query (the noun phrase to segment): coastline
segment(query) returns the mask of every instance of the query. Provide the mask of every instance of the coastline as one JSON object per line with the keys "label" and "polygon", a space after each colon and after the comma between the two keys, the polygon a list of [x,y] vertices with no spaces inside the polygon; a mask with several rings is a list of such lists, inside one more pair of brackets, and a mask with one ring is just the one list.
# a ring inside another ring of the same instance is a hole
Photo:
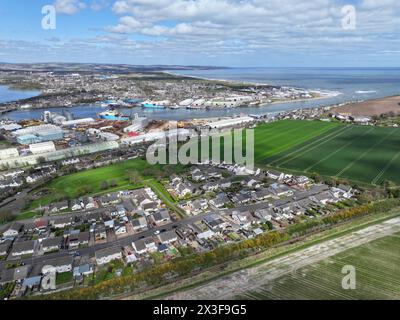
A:
{"label": "coastline", "polygon": [[[269,105],[281,104],[282,103],[303,102],[333,98],[339,95],[344,94],[342,92],[317,89],[307,89],[299,87],[294,87],[274,85],[264,83],[234,80],[209,78],[197,76],[189,75],[184,75],[172,72],[173,71],[161,71],[163,73],[174,76],[182,77],[182,76],[195,79],[207,81],[212,81],[225,83],[229,84],[240,85],[246,85],[265,86],[285,88],[290,88],[302,90],[308,90],[310,93],[319,95],[319,96],[311,98],[295,99],[291,99],[274,101],[269,103],[262,103],[253,105],[256,107],[265,107]],[[215,110],[219,110],[221,108],[211,108],[213,107],[207,109]],[[229,109],[236,109],[234,107]],[[248,106],[242,106],[245,107],[250,107]]]}

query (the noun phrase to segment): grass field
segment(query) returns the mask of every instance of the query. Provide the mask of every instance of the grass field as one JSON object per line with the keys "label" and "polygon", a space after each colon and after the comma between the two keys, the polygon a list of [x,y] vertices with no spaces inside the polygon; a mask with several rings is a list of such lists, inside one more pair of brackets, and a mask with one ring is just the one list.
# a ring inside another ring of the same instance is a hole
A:
{"label": "grass field", "polygon": [[[135,185],[130,182],[128,172],[131,171],[135,171],[143,178],[154,178],[152,177],[146,177],[143,175],[143,171],[151,167],[160,169],[160,166],[152,166],[148,164],[146,160],[138,159],[134,159],[112,165],[95,169],[88,170],[57,178],[45,186],[49,193],[39,199],[32,202],[29,207],[31,209],[57,201],[61,197],[69,199],[75,199],[79,197],[83,194],[89,194],[94,195],[103,192],[107,192],[115,190],[140,188],[144,185],[141,181]],[[102,190],[101,185],[103,181],[112,182],[116,185],[106,190]]]}
{"label": "grass field", "polygon": [[267,158],[285,151],[293,147],[316,137],[334,128],[340,127],[340,124],[320,121],[295,121],[283,120],[285,121],[280,121],[258,126],[255,130],[255,162],[258,163],[263,162],[263,160]]}
{"label": "grass field", "polygon": [[[371,242],[356,248],[350,249],[318,263],[297,270],[294,273],[285,275],[254,291],[247,293],[237,298],[248,299],[328,299],[400,299],[400,267],[399,263],[400,241],[400,234],[398,233]],[[351,265],[355,267],[356,273],[356,290],[343,290],[341,284],[344,275],[341,271],[344,265]]]}
{"label": "grass field", "polygon": [[[295,172],[309,174],[316,173],[326,176],[348,179],[357,182],[379,185],[385,180],[389,180],[400,186],[400,129],[394,128],[336,125],[321,127],[321,122],[304,122],[300,127],[298,121],[286,121],[283,125],[283,129],[272,124],[266,126],[264,135],[262,132],[256,133],[256,148],[261,150],[256,152],[256,165],[271,167],[282,171],[289,170]],[[288,144],[287,139],[293,139],[294,145],[279,153]],[[270,147],[270,135],[276,139],[275,145],[282,147]],[[316,131],[308,131],[314,124]],[[306,140],[310,135],[315,136]],[[280,132],[281,136],[276,137]],[[300,138],[305,138],[302,142]],[[299,127],[298,131],[294,128]],[[318,130],[322,131],[319,135]]]}

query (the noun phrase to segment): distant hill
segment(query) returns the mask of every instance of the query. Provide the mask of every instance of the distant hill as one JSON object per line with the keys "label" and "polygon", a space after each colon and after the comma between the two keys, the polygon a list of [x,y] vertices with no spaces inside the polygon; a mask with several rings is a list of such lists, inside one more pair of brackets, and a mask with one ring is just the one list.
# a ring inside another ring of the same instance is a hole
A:
{"label": "distant hill", "polygon": [[206,70],[227,69],[227,67],[205,66],[191,66],[169,65],[140,65],[118,64],[101,64],[79,63],[0,63],[0,71],[20,71],[43,72],[56,72],[60,73],[67,72],[80,72],[89,73],[93,72],[110,73],[119,73],[142,72],[156,72],[170,70]]}

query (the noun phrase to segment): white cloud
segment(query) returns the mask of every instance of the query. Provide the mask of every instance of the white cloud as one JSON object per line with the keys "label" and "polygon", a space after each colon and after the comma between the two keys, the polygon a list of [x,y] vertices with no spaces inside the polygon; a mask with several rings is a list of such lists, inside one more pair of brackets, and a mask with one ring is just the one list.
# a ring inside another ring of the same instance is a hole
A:
{"label": "white cloud", "polygon": [[85,3],[78,0],[58,0],[55,2],[55,6],[57,13],[63,13],[69,15],[73,15],[82,10],[86,8],[86,4]]}
{"label": "white cloud", "polygon": [[99,11],[104,9],[110,5],[108,4],[110,4],[108,0],[93,0],[93,1],[90,5],[90,9],[94,10],[95,11]]}
{"label": "white cloud", "polygon": [[73,15],[85,9],[90,9],[95,11],[99,11],[104,9],[107,8],[110,4],[109,0],[92,0],[90,1],[86,0],[86,2],[82,0],[56,0],[54,4],[55,7],[57,12],[62,14]]}

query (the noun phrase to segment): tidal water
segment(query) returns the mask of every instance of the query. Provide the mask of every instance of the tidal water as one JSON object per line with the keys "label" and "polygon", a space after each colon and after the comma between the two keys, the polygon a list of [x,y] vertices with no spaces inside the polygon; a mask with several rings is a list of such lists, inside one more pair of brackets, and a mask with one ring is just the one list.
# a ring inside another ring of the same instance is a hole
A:
{"label": "tidal water", "polygon": [[[233,69],[179,71],[179,74],[212,79],[221,79],[259,83],[284,86],[289,86],[335,92],[338,95],[325,99],[320,99],[312,101],[303,101],[277,104],[254,107],[247,107],[222,110],[188,110],[184,109],[172,110],[151,110],[139,108],[121,109],[124,114],[138,113],[147,117],[151,120],[179,120],[196,118],[219,117],[243,114],[263,114],[295,109],[321,106],[350,101],[372,99],[387,96],[400,94],[400,68],[231,68]],[[85,105],[67,108],[76,118],[97,117],[97,114],[105,109],[96,105]],[[12,120],[39,119],[45,109],[15,111],[3,116]],[[10,90],[4,87],[0,87],[0,102],[18,99],[29,96],[29,93]],[[64,108],[51,108],[55,112],[61,112]]]}
{"label": "tidal water", "polygon": [[28,98],[36,96],[40,94],[40,92],[36,91],[26,91],[10,89],[9,87],[5,86],[0,86],[0,103],[10,102],[11,101]]}

